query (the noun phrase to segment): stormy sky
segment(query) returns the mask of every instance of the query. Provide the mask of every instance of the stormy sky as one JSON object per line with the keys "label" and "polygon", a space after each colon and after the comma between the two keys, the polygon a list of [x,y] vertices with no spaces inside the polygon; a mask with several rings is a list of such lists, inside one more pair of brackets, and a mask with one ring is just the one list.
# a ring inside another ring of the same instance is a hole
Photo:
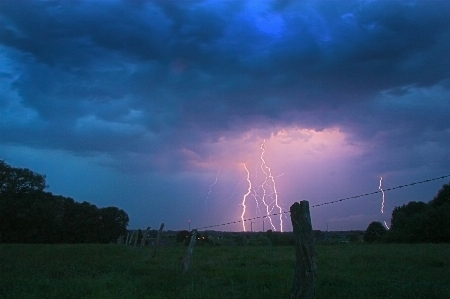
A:
{"label": "stormy sky", "polygon": [[[0,1],[0,159],[15,167],[25,167],[47,175],[48,191],[101,206],[117,206],[130,214],[130,228],[158,227],[163,221],[168,229],[183,229],[201,227],[286,211],[294,201],[307,200],[313,205],[378,190],[381,176],[384,189],[450,174],[450,1],[380,1],[358,0],[331,1],[247,0],[156,0],[152,1]],[[413,200],[430,201],[448,178],[385,193],[385,212],[381,214],[382,193],[310,209],[314,229],[336,230],[365,229],[371,221],[389,221],[392,209]],[[265,229],[290,230],[289,217],[274,216],[272,223],[265,217]],[[262,230],[263,218],[245,223],[245,230]],[[244,230],[242,223],[216,228],[223,230]]]}

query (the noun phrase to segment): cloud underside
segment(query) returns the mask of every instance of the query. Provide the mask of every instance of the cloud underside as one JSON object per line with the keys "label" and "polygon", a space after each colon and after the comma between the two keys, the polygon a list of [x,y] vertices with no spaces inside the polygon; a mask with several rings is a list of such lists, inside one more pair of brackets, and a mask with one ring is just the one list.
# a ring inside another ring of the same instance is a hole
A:
{"label": "cloud underside", "polygon": [[366,154],[382,148],[404,160],[433,153],[440,157],[448,156],[450,135],[450,55],[450,5],[446,2],[380,1],[298,2],[292,1],[198,1],[86,2],[68,3],[23,1],[16,3],[0,2],[0,97],[0,132],[3,142],[66,150],[79,155],[107,155],[112,166],[123,167],[122,163],[152,169],[181,169],[207,161],[225,149],[215,146],[228,139],[230,146],[241,140],[269,138],[285,130],[340,130],[346,134],[348,144],[359,144],[366,147]]}

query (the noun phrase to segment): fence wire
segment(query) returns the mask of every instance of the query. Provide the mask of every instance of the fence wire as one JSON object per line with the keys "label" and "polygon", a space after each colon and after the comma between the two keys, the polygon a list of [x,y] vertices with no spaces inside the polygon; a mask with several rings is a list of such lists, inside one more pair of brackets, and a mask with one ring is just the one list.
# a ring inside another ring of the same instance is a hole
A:
{"label": "fence wire", "polygon": [[[379,190],[372,192],[344,198],[332,201],[316,204],[311,206],[311,208],[338,203],[351,199],[354,199],[371,195],[403,188],[408,187],[433,181],[440,180],[445,178],[450,177],[450,174],[442,176],[411,183],[397,186],[391,188],[383,189],[383,191]],[[251,218],[243,219],[229,222],[196,228],[197,230],[204,229],[212,228],[229,225],[241,223],[258,219],[262,219],[285,214],[290,213],[290,211],[282,211],[282,212],[264,215],[265,216],[259,216]]]}
{"label": "fence wire", "polygon": [[384,192],[402,188],[416,185],[446,178],[446,177],[450,177],[450,173],[449,175],[445,175],[443,176],[416,182],[411,183],[394,187],[376,191],[359,195],[355,196],[348,197],[333,201],[313,205],[310,207],[316,207],[341,202],[349,199],[353,199],[367,196]]}

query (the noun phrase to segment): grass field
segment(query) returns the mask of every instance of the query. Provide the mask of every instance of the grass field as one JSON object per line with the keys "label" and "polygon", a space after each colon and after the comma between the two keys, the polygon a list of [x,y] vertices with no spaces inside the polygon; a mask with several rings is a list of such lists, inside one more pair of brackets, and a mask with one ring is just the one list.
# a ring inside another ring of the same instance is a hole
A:
{"label": "grass field", "polygon": [[[293,278],[294,247],[249,246],[221,247],[195,247],[189,274],[181,275],[181,266],[187,247],[162,247],[154,259],[150,258],[152,251],[148,248],[141,251],[132,247],[113,245],[32,245],[2,244],[0,248],[0,298],[121,298],[289,298]],[[318,298],[428,298],[450,299],[450,244],[379,245],[343,245],[318,245]]]}

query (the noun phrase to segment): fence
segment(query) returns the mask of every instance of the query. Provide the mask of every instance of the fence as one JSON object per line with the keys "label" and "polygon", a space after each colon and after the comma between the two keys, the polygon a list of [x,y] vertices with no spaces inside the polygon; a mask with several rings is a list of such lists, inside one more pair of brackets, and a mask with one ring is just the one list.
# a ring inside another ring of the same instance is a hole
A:
{"label": "fence", "polygon": [[[394,190],[414,186],[420,184],[427,183],[433,181],[440,180],[445,178],[450,177],[450,174],[445,175],[438,177],[424,180],[407,184],[401,185],[394,187],[376,191],[348,197],[326,202],[313,205],[310,207],[313,208],[333,204],[339,203],[347,200],[359,198],[380,193]],[[283,212],[276,213],[260,216],[256,216],[256,217],[238,220],[225,223],[217,224],[201,227],[195,228],[198,230],[206,229],[240,223],[253,220],[262,219],[274,216],[277,216],[281,214],[286,214],[291,212],[289,211],[281,211]]]}
{"label": "fence", "polygon": [[[317,289],[317,262],[314,238],[309,210],[309,204],[306,200],[299,203],[295,203],[291,206],[290,211],[284,211],[277,213],[218,224],[193,229],[191,239],[186,256],[184,259],[182,267],[182,273],[187,273],[195,245],[197,230],[223,226],[233,224],[290,213],[294,235],[296,260],[295,265],[295,271],[291,294],[291,299],[298,299],[302,298],[309,299],[315,298]],[[311,208],[318,207],[326,205],[339,203],[350,199],[354,199],[379,193],[421,184],[450,177],[450,174],[447,175],[385,189],[322,203],[312,205]],[[162,224],[159,232],[161,232],[164,224]],[[155,245],[155,255],[157,248]],[[131,237],[127,243],[131,241]]]}

